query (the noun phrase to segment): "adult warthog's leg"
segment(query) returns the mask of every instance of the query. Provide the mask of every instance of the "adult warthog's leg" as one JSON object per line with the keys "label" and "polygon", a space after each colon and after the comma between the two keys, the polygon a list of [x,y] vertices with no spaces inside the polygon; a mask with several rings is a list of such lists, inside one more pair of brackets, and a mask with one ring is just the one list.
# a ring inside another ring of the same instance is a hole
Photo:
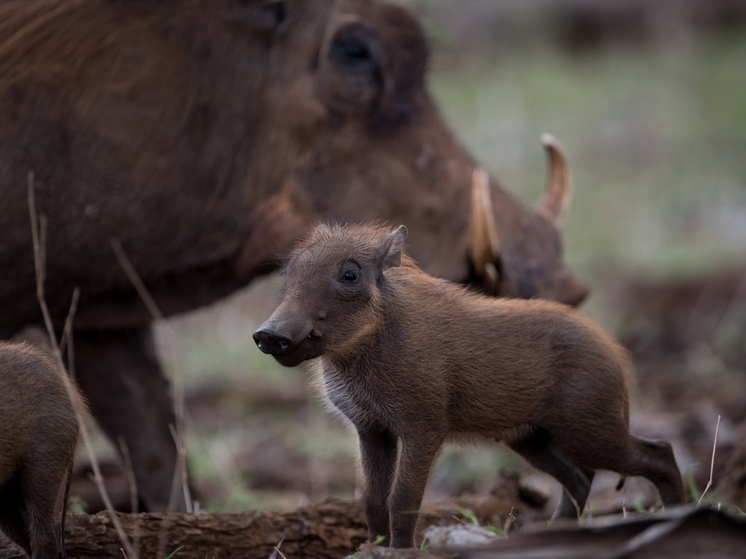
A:
{"label": "adult warthog's leg", "polygon": [[[76,379],[87,399],[92,413],[115,447],[119,449],[119,438],[123,437],[131,456],[139,497],[148,511],[166,511],[178,456],[169,425],[175,424],[175,417],[168,383],[164,376],[156,355],[151,331],[149,327],[115,330],[76,332],[74,338],[75,366]],[[185,500],[179,484],[175,510],[185,511]]]}

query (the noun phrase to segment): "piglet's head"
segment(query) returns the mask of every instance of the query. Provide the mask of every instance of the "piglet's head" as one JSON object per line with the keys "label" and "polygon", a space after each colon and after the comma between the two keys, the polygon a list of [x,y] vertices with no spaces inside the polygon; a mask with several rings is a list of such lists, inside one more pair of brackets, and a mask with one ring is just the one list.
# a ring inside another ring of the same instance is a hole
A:
{"label": "piglet's head", "polygon": [[376,332],[383,316],[382,303],[387,271],[401,264],[406,228],[401,226],[394,230],[385,226],[339,225],[319,225],[294,252],[285,271],[286,279],[281,303],[272,315],[252,336],[260,350],[275,357],[284,366],[295,366],[304,361],[324,355],[343,357],[354,352],[355,348]]}

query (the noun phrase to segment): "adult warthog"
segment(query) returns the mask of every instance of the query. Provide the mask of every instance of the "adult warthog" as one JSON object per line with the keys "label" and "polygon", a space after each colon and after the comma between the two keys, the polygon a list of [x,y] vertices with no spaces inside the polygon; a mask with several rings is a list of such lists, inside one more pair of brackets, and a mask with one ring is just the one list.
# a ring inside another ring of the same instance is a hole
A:
{"label": "adult warthog", "polygon": [[112,240],[118,241],[164,314],[169,315],[210,303],[268,273],[317,220],[363,221],[379,217],[407,225],[411,254],[428,273],[451,280],[478,284],[496,295],[551,298],[577,305],[588,292],[563,263],[558,226],[567,208],[568,192],[563,156],[548,142],[556,166],[538,211],[528,210],[486,176],[469,190],[475,163],[450,135],[423,86],[428,51],[417,18],[405,8],[371,0],[172,0],[168,1],[52,0],[7,0],[0,2],[0,186],[2,198],[0,249],[0,338],[39,321],[27,204],[27,174],[33,170],[38,211],[48,218],[46,297],[58,326],[62,325],[74,287],[81,289],[74,339],[78,380],[99,423],[114,441],[123,436],[131,453],[140,496],[148,510],[163,510],[167,504],[177,456],[168,425],[175,420],[166,383],[152,346],[150,316],[113,253]]}

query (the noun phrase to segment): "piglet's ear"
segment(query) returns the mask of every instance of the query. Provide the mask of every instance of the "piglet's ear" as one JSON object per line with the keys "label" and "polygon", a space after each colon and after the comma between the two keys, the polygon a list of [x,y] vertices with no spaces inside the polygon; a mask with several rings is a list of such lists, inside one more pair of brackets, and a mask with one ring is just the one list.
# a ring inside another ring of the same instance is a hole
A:
{"label": "piglet's ear", "polygon": [[382,273],[391,267],[396,267],[400,266],[402,253],[407,230],[405,226],[401,225],[395,230],[385,236],[382,240],[379,246],[378,259]]}

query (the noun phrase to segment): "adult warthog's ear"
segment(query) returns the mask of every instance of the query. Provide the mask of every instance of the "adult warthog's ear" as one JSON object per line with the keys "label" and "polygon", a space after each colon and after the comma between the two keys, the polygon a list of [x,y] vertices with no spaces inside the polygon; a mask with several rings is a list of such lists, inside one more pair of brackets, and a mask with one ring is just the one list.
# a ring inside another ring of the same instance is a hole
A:
{"label": "adult warthog's ear", "polygon": [[381,273],[392,267],[397,267],[401,265],[401,261],[405,238],[407,233],[406,227],[402,225],[395,230],[387,234],[382,240],[379,246],[378,253],[378,260]]}

